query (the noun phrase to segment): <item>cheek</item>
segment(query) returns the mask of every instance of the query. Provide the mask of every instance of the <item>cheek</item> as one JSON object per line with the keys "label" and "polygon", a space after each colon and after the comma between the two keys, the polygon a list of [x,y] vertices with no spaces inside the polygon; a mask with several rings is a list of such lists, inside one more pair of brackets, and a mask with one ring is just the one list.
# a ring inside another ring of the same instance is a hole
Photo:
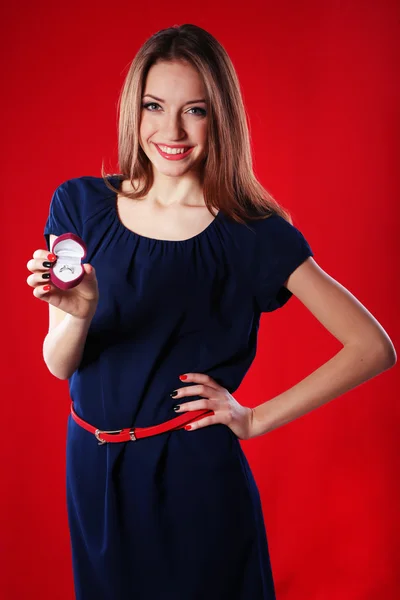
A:
{"label": "cheek", "polygon": [[201,126],[198,127],[198,131],[197,136],[198,134],[198,138],[204,145],[207,142],[208,128],[206,123],[202,123]]}
{"label": "cheek", "polygon": [[150,122],[144,118],[143,118],[140,124],[139,131],[140,137],[142,141],[146,142],[148,137],[150,137],[150,136],[154,130],[154,126],[152,126],[151,122]]}

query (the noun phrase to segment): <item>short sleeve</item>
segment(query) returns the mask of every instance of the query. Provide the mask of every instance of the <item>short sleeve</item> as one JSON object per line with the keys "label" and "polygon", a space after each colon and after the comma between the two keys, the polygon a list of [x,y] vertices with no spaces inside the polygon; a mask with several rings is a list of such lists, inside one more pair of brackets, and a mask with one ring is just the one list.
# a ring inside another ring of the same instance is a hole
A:
{"label": "short sleeve", "polygon": [[82,219],[80,213],[80,203],[78,194],[75,191],[74,195],[69,189],[69,183],[67,180],[55,189],[49,207],[49,213],[44,230],[44,236],[48,250],[50,250],[50,242],[49,238],[50,234],[59,235],[71,232],[81,237],[81,225]]}
{"label": "short sleeve", "polygon": [[283,285],[294,270],[303,263],[306,259],[314,254],[308,242],[300,230],[279,215],[275,214],[258,222],[257,234],[256,281],[256,289],[255,294],[257,303],[261,312],[271,312],[283,306],[290,299],[293,294]]}

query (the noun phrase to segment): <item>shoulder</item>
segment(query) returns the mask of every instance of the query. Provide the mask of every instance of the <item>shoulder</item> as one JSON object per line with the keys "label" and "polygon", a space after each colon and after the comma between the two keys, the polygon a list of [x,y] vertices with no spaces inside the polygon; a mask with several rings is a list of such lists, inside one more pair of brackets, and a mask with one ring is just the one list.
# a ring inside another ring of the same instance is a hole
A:
{"label": "shoulder", "polygon": [[269,216],[264,218],[260,218],[255,220],[251,220],[251,224],[259,235],[263,235],[267,234],[274,235],[294,234],[295,231],[299,231],[297,227],[293,224],[288,221],[280,215],[276,213],[274,213]]}
{"label": "shoulder", "polygon": [[[74,233],[85,240],[91,230],[104,221],[107,211],[114,205],[111,201],[114,192],[109,189],[101,177],[87,176],[81,176],[63,181],[54,190],[50,204],[47,220],[44,229],[44,234],[48,248],[50,241],[49,236],[70,232]],[[110,182],[115,186],[118,182],[114,180]]]}
{"label": "shoulder", "polygon": [[[89,194],[111,194],[112,192],[106,185],[102,177],[85,175],[68,179],[62,182],[56,189],[69,194],[76,195],[84,193]],[[107,179],[115,186],[118,176],[111,176]]]}
{"label": "shoulder", "polygon": [[314,254],[308,241],[298,227],[292,224],[277,213],[267,218],[253,221],[256,234],[255,253],[253,261],[256,271],[255,278],[256,296],[261,312],[272,311],[283,306],[293,294],[285,287],[291,274],[303,263]]}
{"label": "shoulder", "polygon": [[[69,206],[79,214],[82,222],[94,215],[102,204],[103,200],[107,201],[113,196],[114,192],[107,187],[102,177],[85,175],[65,180],[57,186],[53,194],[53,202],[58,202]],[[113,175],[108,177],[109,182],[115,187],[118,183],[118,176]]]}
{"label": "shoulder", "polygon": [[310,246],[302,230],[296,225],[291,223],[278,214],[274,213],[271,216],[251,221],[251,227],[255,233],[255,244],[257,249],[267,253],[276,254],[294,253],[297,250],[305,249],[311,251]]}

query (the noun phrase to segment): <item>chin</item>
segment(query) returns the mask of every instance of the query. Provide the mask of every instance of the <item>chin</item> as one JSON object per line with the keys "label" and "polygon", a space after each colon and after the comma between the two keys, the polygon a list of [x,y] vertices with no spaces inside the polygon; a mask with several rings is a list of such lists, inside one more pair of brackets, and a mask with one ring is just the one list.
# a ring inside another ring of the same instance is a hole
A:
{"label": "chin", "polygon": [[154,169],[155,168],[157,172],[166,176],[175,177],[179,177],[183,175],[184,175],[191,170],[192,170],[193,166],[192,165],[188,165],[184,168],[179,169],[175,167],[176,168],[163,168],[153,164]]}

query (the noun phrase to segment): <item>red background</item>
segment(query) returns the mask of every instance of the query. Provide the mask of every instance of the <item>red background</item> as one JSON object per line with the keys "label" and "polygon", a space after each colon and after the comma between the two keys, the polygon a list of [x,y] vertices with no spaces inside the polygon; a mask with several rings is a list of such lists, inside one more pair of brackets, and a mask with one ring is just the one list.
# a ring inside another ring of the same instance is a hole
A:
{"label": "red background", "polygon": [[[42,360],[42,344],[48,325],[48,305],[32,296],[26,264],[35,249],[45,247],[42,233],[52,192],[63,180],[84,175],[99,175],[102,158],[109,172],[117,172],[116,103],[129,64],[141,44],[157,30],[176,24],[193,23],[210,31],[226,48],[237,70],[251,124],[255,173],[266,188],[291,212],[294,223],[308,238],[320,266],[346,287],[376,316],[399,350],[398,304],[399,154],[400,135],[399,50],[400,5],[395,1],[301,2],[246,2],[246,12],[235,12],[231,2],[167,3],[158,0],[149,4],[126,2],[104,4],[10,2],[1,18],[2,72],[2,183],[3,331],[1,450],[1,600],[69,600],[74,596],[65,499],[65,436],[69,402],[67,382],[52,377]],[[260,488],[278,600],[394,600],[399,598],[399,423],[398,372],[395,367],[318,409],[264,436],[241,442]],[[331,357],[341,346],[304,307],[295,296],[283,309],[262,316],[257,357],[235,397],[243,405],[256,406],[294,385]]]}

